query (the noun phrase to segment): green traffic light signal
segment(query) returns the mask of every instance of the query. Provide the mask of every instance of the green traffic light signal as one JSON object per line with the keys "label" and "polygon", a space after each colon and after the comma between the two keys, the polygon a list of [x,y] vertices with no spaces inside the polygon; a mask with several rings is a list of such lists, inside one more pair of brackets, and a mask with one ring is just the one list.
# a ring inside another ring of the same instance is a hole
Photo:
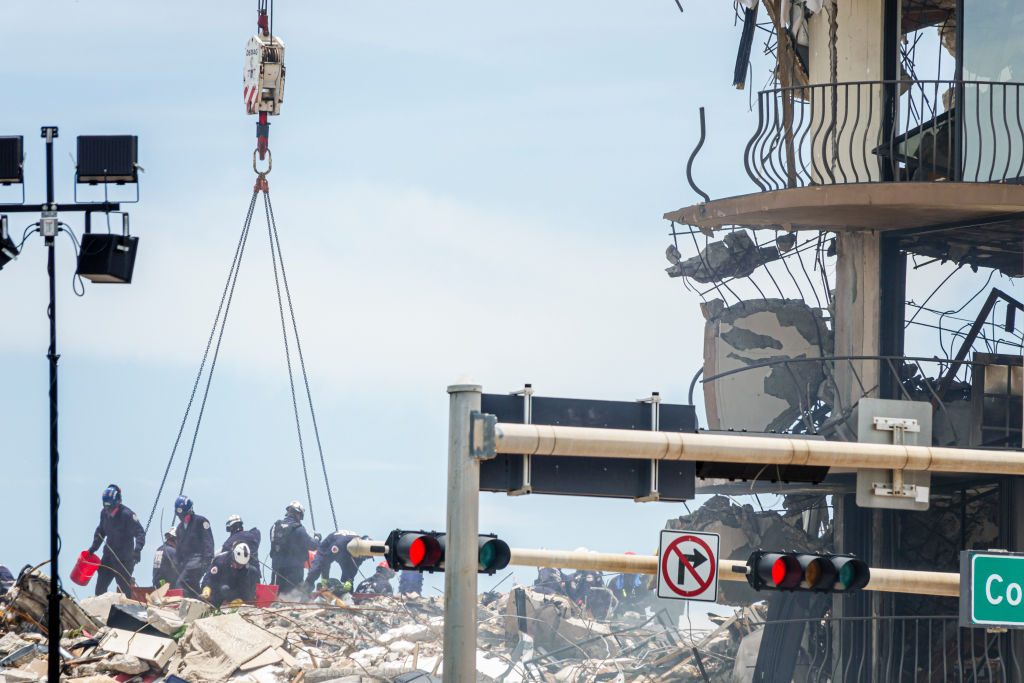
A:
{"label": "green traffic light signal", "polygon": [[492,574],[507,567],[511,559],[510,547],[505,542],[492,535],[480,535],[478,539],[478,572]]}

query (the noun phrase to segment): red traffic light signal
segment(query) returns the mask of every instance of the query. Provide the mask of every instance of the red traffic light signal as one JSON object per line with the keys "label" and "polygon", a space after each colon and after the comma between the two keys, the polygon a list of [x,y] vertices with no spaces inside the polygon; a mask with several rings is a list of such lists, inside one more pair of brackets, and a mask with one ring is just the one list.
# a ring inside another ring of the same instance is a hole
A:
{"label": "red traffic light signal", "polygon": [[754,589],[826,592],[849,592],[863,588],[869,582],[870,574],[867,564],[853,555],[771,552],[758,550],[751,554],[747,562],[747,581]]}
{"label": "red traffic light signal", "polygon": [[388,551],[386,558],[391,568],[395,570],[404,569],[416,570],[420,571],[437,569],[443,560],[443,549],[435,534],[423,531],[412,531],[394,530],[389,536],[387,541]]}
{"label": "red traffic light signal", "polygon": [[[397,570],[402,569],[418,571],[443,571],[446,547],[446,536],[444,532],[409,531],[396,529],[389,534],[385,556],[391,568]],[[492,534],[478,535],[478,572],[492,574],[508,566],[511,559],[511,553],[509,545]]]}

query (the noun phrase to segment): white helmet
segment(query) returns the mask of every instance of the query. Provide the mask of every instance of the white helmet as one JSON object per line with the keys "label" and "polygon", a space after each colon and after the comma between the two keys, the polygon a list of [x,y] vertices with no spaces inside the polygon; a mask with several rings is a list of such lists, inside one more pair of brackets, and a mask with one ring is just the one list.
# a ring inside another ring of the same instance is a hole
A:
{"label": "white helmet", "polygon": [[177,536],[177,530],[175,525],[172,525],[165,534],[165,537],[176,538]]}
{"label": "white helmet", "polygon": [[232,527],[237,524],[238,525],[243,525],[243,521],[239,514],[233,514],[227,519],[225,527],[226,531],[230,532]]}
{"label": "white helmet", "polygon": [[244,566],[248,564],[251,556],[249,547],[246,543],[242,542],[235,545],[232,550],[234,561],[236,564]]}
{"label": "white helmet", "polygon": [[304,508],[300,501],[291,501],[286,508],[286,512],[294,512],[298,515],[299,519],[304,518]]}

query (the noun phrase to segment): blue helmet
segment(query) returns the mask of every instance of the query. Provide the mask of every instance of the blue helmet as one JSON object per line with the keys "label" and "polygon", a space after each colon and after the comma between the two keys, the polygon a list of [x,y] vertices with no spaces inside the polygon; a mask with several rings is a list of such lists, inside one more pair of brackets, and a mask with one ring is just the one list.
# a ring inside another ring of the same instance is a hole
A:
{"label": "blue helmet", "polygon": [[102,502],[104,510],[112,510],[118,506],[121,502],[121,491],[119,487],[111,483],[104,491],[102,495]]}
{"label": "blue helmet", "polygon": [[175,513],[179,518],[183,518],[191,512],[193,507],[193,503],[189,497],[185,495],[179,495],[175,502]]}

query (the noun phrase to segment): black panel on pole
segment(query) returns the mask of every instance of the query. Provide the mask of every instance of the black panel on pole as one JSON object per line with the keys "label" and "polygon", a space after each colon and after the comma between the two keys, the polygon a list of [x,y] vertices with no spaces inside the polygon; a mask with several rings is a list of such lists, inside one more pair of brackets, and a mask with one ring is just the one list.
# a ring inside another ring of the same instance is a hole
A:
{"label": "black panel on pole", "polygon": [[[622,458],[574,457],[553,455],[531,457],[531,491],[535,493],[623,498],[638,498],[650,494],[651,461]],[[650,403],[538,397],[531,397],[531,423],[536,424],[646,430],[651,430],[652,407]],[[499,454],[494,459],[481,462],[480,489],[492,491],[517,491],[523,487],[523,455]],[[659,500],[678,501],[693,499],[695,489],[695,463],[680,461],[661,461],[659,467]],[[484,394],[480,410],[497,416],[499,422],[524,423],[524,397],[520,395]],[[661,403],[659,407],[659,431],[694,432],[698,431],[694,406]]]}

